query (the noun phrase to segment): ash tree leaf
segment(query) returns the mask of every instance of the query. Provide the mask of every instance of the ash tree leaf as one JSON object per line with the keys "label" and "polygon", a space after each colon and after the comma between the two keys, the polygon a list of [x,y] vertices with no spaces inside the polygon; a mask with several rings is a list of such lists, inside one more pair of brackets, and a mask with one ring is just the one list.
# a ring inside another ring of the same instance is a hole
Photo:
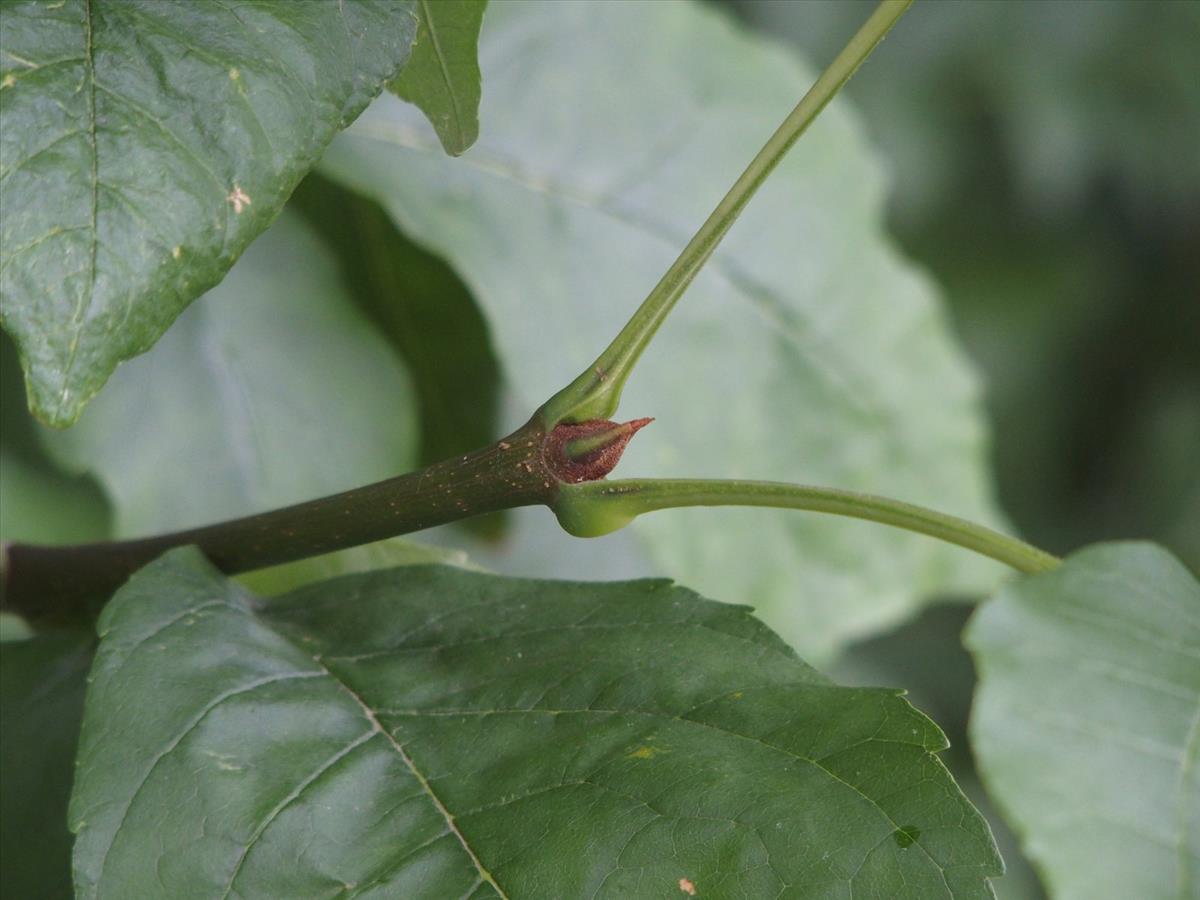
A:
{"label": "ash tree leaf", "polygon": [[40,419],[59,428],[71,424],[119,363],[147,350],[193,299],[218,282],[250,242],[269,225],[300,178],[312,166],[336,131],[348,125],[407,59],[416,26],[411,0],[368,0],[352,3],[252,2],[211,0],[176,3],[69,0],[59,3],[7,2],[0,20],[0,187],[5,212],[0,229],[6,259],[0,272],[0,321],[20,347],[31,407]]}
{"label": "ash tree leaf", "polygon": [[1160,546],[1141,543],[1096,545],[1074,554],[1056,571],[1014,582],[985,604],[972,621],[966,638],[980,673],[971,724],[971,740],[985,784],[1023,841],[1054,897],[1060,900],[1161,900],[1195,897],[1200,889],[1200,601],[1200,581]]}
{"label": "ash tree leaf", "polygon": [[65,467],[94,473],[106,490],[113,506],[115,534],[126,537],[197,525],[310,499],[389,477],[412,467],[418,443],[416,403],[406,370],[393,349],[355,305],[341,279],[335,258],[299,216],[286,211],[215,289],[193,305],[151,352],[124,365],[74,428],[59,433],[42,430],[50,449]]}
{"label": "ash tree leaf", "polygon": [[416,0],[418,27],[409,62],[401,72],[388,86],[389,90],[420,108],[433,126],[446,153],[459,156],[476,141],[479,131],[478,112],[481,94],[481,77],[477,55],[478,38],[487,0]]}
{"label": "ash tree leaf", "polygon": [[[381,202],[404,232],[453,264],[487,316],[508,381],[528,411],[576,376],[618,330],[761,145],[812,82],[811,72],[788,54],[746,34],[718,12],[698,4],[511,3],[491,8],[481,38],[480,61],[488,89],[482,105],[483,136],[462,160],[446,160],[414,110],[385,95],[331,145],[320,171]],[[617,474],[763,478],[877,492],[932,506],[981,522],[997,522],[986,465],[987,434],[975,374],[953,340],[935,286],[897,256],[883,235],[884,178],[855,118],[835,101],[785,159],[674,311],[625,391],[622,414],[658,417],[631,445]],[[920,537],[821,516],[734,510],[691,510],[655,514],[632,524],[659,569],[718,599],[746,599],[801,652],[820,660],[851,639],[872,633],[912,613],[933,592],[992,590],[999,567]]]}
{"label": "ash tree leaf", "polygon": [[6,643],[0,655],[0,857],[3,861],[0,897],[16,899],[37,897],[52,900],[71,897],[71,835],[67,827],[67,809],[82,718],[86,680],[96,641],[91,634],[37,635],[17,643]]}
{"label": "ash tree leaf", "polygon": [[135,575],[107,607],[100,622],[101,645],[91,678],[71,810],[76,888],[80,898],[137,896],[572,897],[676,896],[689,883],[698,896],[885,896],[891,898],[987,897],[1000,864],[987,829],[935,755],[946,746],[941,731],[893,690],[840,688],[815,672],[744,609],[711,602],[661,580],[602,584],[507,579],[433,565],[347,576],[263,602],[220,576],[191,547],[173,551]]}

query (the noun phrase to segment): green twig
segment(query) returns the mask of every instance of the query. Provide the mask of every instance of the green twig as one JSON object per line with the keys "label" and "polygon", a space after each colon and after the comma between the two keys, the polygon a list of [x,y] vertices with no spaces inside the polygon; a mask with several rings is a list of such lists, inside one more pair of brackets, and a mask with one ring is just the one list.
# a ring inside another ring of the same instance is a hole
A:
{"label": "green twig", "polygon": [[810,124],[839,91],[911,4],[913,0],[883,0],[872,14],[761,149],[611,344],[588,369],[543,405],[540,415],[548,428],[560,423],[610,418],[616,412],[625,382],[651,339],[755,193]]}

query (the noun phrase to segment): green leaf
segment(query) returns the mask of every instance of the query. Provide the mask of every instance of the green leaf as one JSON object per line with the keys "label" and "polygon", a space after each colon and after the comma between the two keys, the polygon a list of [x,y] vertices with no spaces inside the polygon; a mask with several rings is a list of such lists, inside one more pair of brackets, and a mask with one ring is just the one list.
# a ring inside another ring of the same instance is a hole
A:
{"label": "green leaf", "polygon": [[1014,583],[983,605],[966,635],[980,673],[971,726],[971,739],[986,785],[1020,835],[1054,896],[1062,900],[1111,900],[1195,897],[1200,887],[1200,584],[1195,577],[1165,550],[1151,544],[1112,544],[1090,547],[1072,556],[1058,570]]}
{"label": "green leaf", "polygon": [[84,542],[106,537],[109,531],[109,511],[102,495],[90,479],[65,476],[46,467],[31,464],[0,445],[0,543],[18,540],[31,543],[47,544]]}
{"label": "green leaf", "polygon": [[1001,869],[987,828],[934,755],[946,745],[940,731],[892,690],[839,688],[813,671],[742,608],[713,603],[661,581],[596,584],[508,579],[440,567],[420,567],[338,578],[263,604],[220,576],[192,550],[182,548],[144,569],[108,605],[100,623],[102,642],[90,687],[71,815],[78,896],[175,896],[676,896],[689,881],[697,896],[850,895],[923,898],[991,896],[987,878]]}
{"label": "green leaf", "polygon": [[40,543],[71,543],[102,539],[110,533],[109,510],[101,491],[92,479],[64,474],[49,458],[37,437],[37,426],[25,407],[20,368],[14,347],[6,336],[0,334],[0,543],[19,540]]}
{"label": "green leaf", "polygon": [[[622,324],[810,82],[812,74],[789,56],[746,35],[718,13],[697,4],[552,4],[503,3],[491,8],[481,41],[481,65],[489,87],[481,111],[487,126],[479,143],[462,160],[448,160],[432,145],[416,113],[386,94],[331,146],[321,171],[381,202],[400,227],[452,263],[484,309],[509,381],[528,411],[578,374]],[[617,474],[763,478],[859,489],[933,506],[980,522],[997,522],[986,466],[987,437],[974,373],[956,347],[932,284],[899,258],[882,235],[885,180],[856,120],[836,101],[797,145],[703,271],[653,345],[625,392],[624,412],[658,418],[633,441]],[[990,591],[999,568],[927,539],[814,515],[728,510],[658,513],[634,524],[659,568],[721,599],[751,598],[765,619],[808,656],[824,658],[848,639],[872,633],[910,614],[934,591]]]}
{"label": "green leaf", "polygon": [[[984,373],[995,440],[992,456],[1003,507],[1037,545],[1059,553],[1094,542],[1135,535],[1162,543],[1195,570],[1200,569],[1200,465],[1200,304],[1195,302],[1195,212],[1200,203],[1200,64],[1200,3],[1163,3],[1152,16],[1140,0],[1039,7],[1038,27],[1030,28],[1029,6],[1018,3],[917,4],[904,16],[901,41],[886,46],[844,90],[860,107],[896,177],[888,215],[902,245],[943,281],[957,331]],[[738,9],[761,31],[795,42],[817,60],[831,58],[865,15],[857,3],[786,3],[739,0]],[[1132,90],[1146,102],[1128,102]]]}
{"label": "green leaf", "polygon": [[304,181],[291,201],[337,254],[342,273],[355,301],[401,354],[412,376],[419,400],[421,428],[420,462],[427,465],[482,447],[500,435],[497,411],[501,381],[499,364],[490,345],[487,326],[471,294],[445,262],[402,236],[379,206],[315,174]]}
{"label": "green leaf", "polygon": [[487,0],[417,0],[418,28],[409,63],[388,86],[396,95],[418,106],[425,114],[433,126],[446,153],[459,156],[476,141],[479,131],[478,112],[481,94],[481,78],[477,54],[478,38]]}
{"label": "green leaf", "polygon": [[[313,173],[301,184],[291,201],[337,254],[344,278],[358,304],[399,352],[411,373],[419,404],[421,428],[420,464],[427,465],[482,447],[502,434],[498,420],[502,378],[484,318],[467,288],[445,262],[403,236],[379,205]],[[464,520],[453,525],[492,541],[509,531],[509,511]]]}
{"label": "green leaf", "polygon": [[464,551],[432,546],[401,538],[394,538],[365,545],[254,571],[238,576],[237,581],[250,590],[261,595],[273,596],[297,589],[313,582],[332,578],[339,575],[368,572],[377,569],[400,566],[438,563],[466,568],[473,568]]}
{"label": "green leaf", "polygon": [[126,536],[201,524],[329,494],[397,474],[413,464],[418,440],[414,397],[401,361],[349,298],[330,253],[298,216],[286,212],[214,290],[190,308],[152,352],[123,366],[74,429],[45,435],[60,460],[77,469],[94,471],[113,501],[116,534]]}
{"label": "green leaf", "polygon": [[[107,538],[111,531],[111,516],[103,493],[91,478],[67,475],[54,465],[37,439],[36,426],[25,406],[20,368],[13,345],[5,335],[0,334],[0,545],[18,541],[46,544],[85,542]],[[20,616],[0,610],[0,643],[29,638],[33,632]],[[0,578],[7,563],[0,551]]]}
{"label": "green leaf", "polygon": [[42,421],[61,427],[71,424],[119,363],[147,350],[192,300],[217,283],[250,242],[271,223],[288,195],[338,130],[348,124],[407,59],[416,26],[410,0],[369,0],[353,3],[238,2],[126,3],[67,0],[59,3],[6,3],[0,25],[0,175],[5,213],[0,231],[7,255],[0,279],[3,324],[19,345],[32,408]]}
{"label": "green leaf", "polygon": [[0,858],[4,859],[0,896],[11,900],[71,898],[71,835],[67,827],[67,811],[83,709],[87,675],[96,643],[91,635],[40,635],[17,643],[6,643],[0,656],[0,796]]}

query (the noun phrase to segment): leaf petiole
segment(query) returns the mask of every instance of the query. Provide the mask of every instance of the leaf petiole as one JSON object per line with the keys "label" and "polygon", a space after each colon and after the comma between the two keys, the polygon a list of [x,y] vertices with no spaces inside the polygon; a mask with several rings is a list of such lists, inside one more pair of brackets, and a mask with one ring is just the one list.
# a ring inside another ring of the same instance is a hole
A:
{"label": "leaf petiole", "polygon": [[609,418],[616,412],[625,383],[651,339],[763,182],[798,139],[885,36],[914,0],[883,0],[764,145],[610,345],[590,367],[541,406],[540,414],[547,429],[557,424]]}
{"label": "leaf petiole", "polygon": [[630,479],[562,485],[551,506],[564,530],[581,537],[600,536],[623,527],[639,515],[658,510],[694,506],[756,506],[811,511],[863,519],[931,536],[992,558],[1030,575],[1055,569],[1061,560],[1025,542],[969,521],[920,506],[880,496],[844,490],[774,482],[712,479]]}

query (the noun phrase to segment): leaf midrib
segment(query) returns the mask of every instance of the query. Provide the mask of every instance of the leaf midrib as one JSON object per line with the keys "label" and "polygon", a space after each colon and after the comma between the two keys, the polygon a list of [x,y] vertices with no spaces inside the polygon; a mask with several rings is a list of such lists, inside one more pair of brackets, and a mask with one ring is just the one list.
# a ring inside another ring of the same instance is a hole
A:
{"label": "leaf midrib", "polygon": [[[834,781],[849,789],[882,816],[891,829],[888,834],[903,828],[877,801],[824,765],[824,760],[872,742],[893,743],[916,748],[937,762],[936,754],[923,746],[909,742],[882,739],[871,737],[839,749],[824,757],[807,757],[754,736],[733,731],[687,716],[692,710],[676,715],[659,711],[594,707],[578,708],[518,708],[424,710],[420,709],[382,709],[377,712],[385,716],[421,718],[426,716],[457,717],[500,715],[552,715],[591,714],[644,717],[656,720],[672,721],[697,727],[760,746],[772,753],[813,766]],[[938,872],[946,887],[948,897],[954,898],[954,893],[945,877],[945,867],[933,857],[918,839],[914,843]],[[731,690],[706,700],[693,710],[739,691]],[[836,686],[817,685],[801,682],[794,686],[807,688],[836,689]],[[488,809],[484,807],[463,813],[464,817]]]}
{"label": "leaf midrib", "polygon": [[96,271],[98,244],[98,213],[99,167],[96,122],[96,79],[94,49],[93,0],[84,0],[85,30],[86,40],[84,66],[88,76],[88,101],[87,132],[89,137],[91,153],[90,240],[88,279],[72,316],[74,330],[67,359],[63,369],[58,403],[54,415],[54,420],[61,420],[64,407],[67,402],[72,371],[78,354],[83,322],[91,308],[95,295]]}
{"label": "leaf midrib", "polygon": [[[340,750],[280,801],[257,827],[239,856],[222,896],[228,897],[251,849],[275,818],[307,788],[352,751],[367,742],[378,733],[384,737],[403,762],[446,823],[449,833],[454,835],[484,883],[489,884],[503,900],[510,900],[456,825],[455,818],[434,791],[429,781],[401,745],[379,722],[373,710],[351,686],[332,672],[318,656],[312,656],[316,670],[300,670],[263,677],[227,690],[208,702],[154,758],[125,805],[121,818],[108,841],[96,879],[96,889],[102,884],[109,856],[136,800],[160,762],[175,750],[209,714],[229,699],[274,683],[300,678],[325,677],[351,697],[372,728]],[[166,623],[142,638],[128,650],[122,665],[149,639],[181,623],[200,610],[214,606],[226,606],[237,614],[257,621],[300,653],[307,653],[269,623],[262,622],[252,612],[219,598],[190,606],[176,614]]]}
{"label": "leaf midrib", "polygon": [[[357,692],[345,681],[337,676],[325,664],[321,656],[313,656],[314,661],[328,677],[354,700],[375,731],[383,735],[413,776],[446,823],[448,829],[456,838],[484,882],[493,887],[502,900],[510,900],[470,845],[456,823],[455,817],[447,808],[433,789],[430,783],[401,744],[382,726],[373,710]],[[280,634],[275,629],[271,629],[273,633]]]}
{"label": "leaf midrib", "polygon": [[448,66],[428,4],[428,0],[419,0],[423,19],[424,19],[434,53],[452,108],[453,123],[455,131],[455,150],[460,152],[463,147],[465,136],[465,131],[462,120],[462,116],[457,94],[449,73]]}

